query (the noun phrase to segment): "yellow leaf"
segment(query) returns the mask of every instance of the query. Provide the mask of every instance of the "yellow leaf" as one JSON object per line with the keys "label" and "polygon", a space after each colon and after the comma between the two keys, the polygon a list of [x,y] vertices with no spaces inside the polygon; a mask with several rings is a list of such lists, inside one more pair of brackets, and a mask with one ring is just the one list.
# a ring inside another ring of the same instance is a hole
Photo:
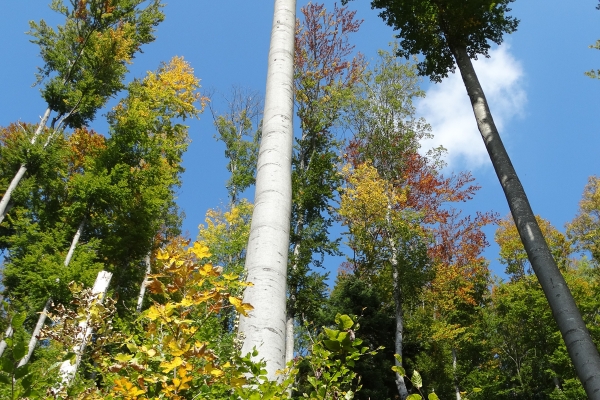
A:
{"label": "yellow leaf", "polygon": [[169,361],[165,361],[160,364],[160,368],[162,369],[164,373],[168,373],[174,369],[182,365],[183,364],[183,360],[179,357],[175,357],[172,361],[168,362]]}
{"label": "yellow leaf", "polygon": [[252,311],[254,309],[253,306],[248,303],[243,303],[241,299],[231,296],[229,296],[229,300],[230,302],[235,308],[237,312],[245,316],[248,316],[248,311]]}

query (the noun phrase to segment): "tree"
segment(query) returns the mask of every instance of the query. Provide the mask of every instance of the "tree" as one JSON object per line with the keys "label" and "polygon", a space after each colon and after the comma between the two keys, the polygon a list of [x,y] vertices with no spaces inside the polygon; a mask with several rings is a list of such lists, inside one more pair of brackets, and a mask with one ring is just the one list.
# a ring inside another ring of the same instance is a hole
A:
{"label": "tree", "polygon": [[[527,255],[518,234],[517,229],[512,218],[508,216],[498,222],[498,228],[495,235],[495,239],[500,247],[500,262],[506,266],[506,274],[510,276],[512,280],[518,280],[532,273],[531,265],[528,260]],[[566,271],[571,262],[570,258],[572,251],[571,245],[564,234],[558,231],[549,221],[544,219],[539,216],[535,216],[537,221],[557,263],[561,271]]]}
{"label": "tree", "polygon": [[312,321],[325,298],[326,287],[324,275],[315,271],[313,267],[321,267],[325,255],[338,255],[338,240],[331,240],[328,231],[333,223],[333,216],[330,210],[341,182],[337,169],[341,142],[337,139],[335,127],[339,125],[342,113],[354,96],[353,89],[359,81],[365,66],[364,58],[359,54],[353,57],[354,46],[349,43],[349,36],[358,31],[361,22],[354,18],[356,12],[334,6],[333,11],[328,12],[323,4],[310,3],[301,9],[302,18],[296,25],[294,85],[296,109],[300,121],[301,135],[296,141],[292,158],[292,209],[288,277],[288,293],[286,332],[286,359],[288,363],[294,356],[294,333],[296,317],[301,311],[305,318]]}
{"label": "tree", "polygon": [[554,260],[536,220],[524,190],[498,133],[483,91],[471,62],[478,55],[487,56],[491,41],[497,44],[502,42],[504,34],[515,31],[519,21],[508,15],[509,5],[513,0],[503,0],[495,2],[487,0],[371,0],[371,6],[382,10],[380,15],[388,25],[399,31],[400,48],[396,54],[406,57],[420,53],[425,57],[419,64],[419,73],[428,76],[434,81],[439,81],[458,66],[471,102],[477,123],[489,155],[504,192],[529,259],[546,295],[575,366],[590,398],[600,398],[600,358],[568,288]]}
{"label": "tree", "polygon": [[[444,204],[469,199],[479,187],[471,184],[474,178],[465,173],[443,177],[438,170],[443,164],[441,157],[443,149],[431,149],[425,157],[419,153],[420,141],[431,136],[430,128],[424,120],[416,118],[413,98],[424,95],[418,85],[419,81],[414,64],[400,62],[388,52],[380,51],[380,61],[366,73],[362,83],[357,89],[357,100],[353,102],[348,117],[348,124],[353,134],[345,156],[352,166],[347,176],[353,180],[350,185],[351,207],[339,213],[348,220],[352,241],[357,240],[353,251],[365,258],[367,268],[374,269],[371,274],[383,275],[396,306],[396,352],[401,355],[405,321],[404,309],[418,297],[423,287],[433,276],[428,250],[435,226],[446,221],[451,216]],[[399,395],[404,399],[408,394],[402,373],[396,373]],[[384,265],[388,268],[385,274],[373,271],[384,269]],[[401,360],[397,360],[396,367],[402,368]]]}
{"label": "tree", "polygon": [[[56,113],[50,124],[51,134],[43,145],[44,149],[55,135],[65,127],[81,127],[93,119],[96,112],[111,97],[124,87],[123,80],[128,71],[127,65],[142,45],[154,41],[154,27],[163,20],[160,0],[153,0],[142,9],[143,0],[118,0],[109,2],[100,0],[71,2],[71,7],[64,5],[63,0],[58,0],[50,4],[53,10],[65,16],[65,25],[59,26],[56,31],[42,20],[40,23],[31,22],[31,35],[35,38],[31,41],[40,46],[40,55],[45,65],[39,68],[37,76],[39,84],[46,81],[41,93],[48,106],[34,133],[30,137],[30,144],[35,145],[37,140],[44,130],[52,112]],[[27,171],[28,164],[23,161],[0,201],[0,223],[4,217],[13,192]]]}
{"label": "tree", "polygon": [[581,251],[586,251],[590,253],[592,258],[597,265],[600,264],[600,177],[594,176],[590,176],[588,183],[585,187],[581,202],[580,201],[578,215],[567,226],[567,232],[570,238],[574,240],[576,248]]}
{"label": "tree", "polygon": [[210,102],[209,105],[217,132],[216,139],[224,142],[226,147],[225,154],[229,161],[227,167],[230,177],[226,184],[232,206],[238,203],[240,194],[246,189],[255,183],[256,164],[258,153],[258,147],[261,135],[262,99],[258,93],[238,87],[233,87],[231,94],[226,100],[228,104],[228,109],[226,113],[218,115]]}
{"label": "tree", "polygon": [[258,159],[254,208],[246,257],[247,280],[255,285],[246,289],[243,300],[256,308],[250,316],[241,318],[239,329],[244,341],[242,353],[250,353],[255,348],[259,349],[261,356],[266,360],[269,379],[276,379],[275,372],[285,367],[285,319],[287,267],[291,205],[291,179],[290,175],[293,134],[292,125],[293,115],[293,60],[294,54],[295,0],[276,0],[275,4],[268,67],[263,128]]}

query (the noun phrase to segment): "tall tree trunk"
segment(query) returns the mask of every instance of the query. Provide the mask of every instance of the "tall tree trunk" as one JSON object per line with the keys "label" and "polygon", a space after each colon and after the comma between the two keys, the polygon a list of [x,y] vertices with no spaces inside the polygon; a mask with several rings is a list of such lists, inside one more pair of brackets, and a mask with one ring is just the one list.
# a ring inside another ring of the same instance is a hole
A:
{"label": "tall tree trunk", "polygon": [[81,222],[72,240],[72,242],[66,257],[64,261],[64,265],[65,267],[69,265],[73,256],[74,252],[82,233],[86,223],[86,218],[84,217]]}
{"label": "tall tree trunk", "polygon": [[[48,314],[48,311],[53,299],[49,298],[46,303],[39,317],[29,342],[28,347],[28,353],[20,361],[18,367],[27,364],[31,357],[35,348],[41,331],[43,327]],[[78,243],[85,225],[85,217],[80,224],[74,236],[69,250],[64,262],[64,266],[68,267],[71,261],[76,247]]]}
{"label": "tall tree trunk", "polygon": [[[60,381],[54,391],[54,393],[59,393],[65,388],[69,386],[74,378],[86,347],[87,341],[90,337],[92,333],[92,327],[89,326],[89,314],[87,318],[79,323],[79,329],[72,352],[75,354],[75,362],[73,365],[70,360],[64,360],[60,367],[59,374]],[[92,289],[92,294],[97,295],[102,302],[112,276],[112,273],[105,271],[100,271]]]}
{"label": "tall tree trunk", "polygon": [[148,282],[148,276],[151,272],[151,268],[150,255],[148,254],[145,258],[144,260],[146,265],[146,269],[144,279],[141,285],[137,303],[136,312],[139,313],[141,312],[147,284]]}
{"label": "tall tree trunk", "polygon": [[285,368],[286,291],[287,269],[291,207],[291,162],[293,135],[293,70],[296,0],[275,0],[274,14],[269,55],[263,130],[258,160],[254,208],[246,259],[247,280],[255,285],[245,289],[244,301],[255,307],[249,317],[240,317],[240,332],[243,338],[242,354],[250,353],[255,346],[259,353],[259,357],[265,360],[269,380],[276,380],[276,371]]}
{"label": "tall tree trunk", "polygon": [[533,269],[539,281],[551,308],[574,366],[587,394],[589,399],[600,399],[600,357],[567,285],[556,264],[536,220],[524,190],[502,142],[494,122],[483,91],[465,47],[454,47],[453,52],[473,108],[478,127],[497,175],[505,194],[515,223]]}
{"label": "tall tree trunk", "polygon": [[[0,201],[0,223],[2,222],[6,214],[6,210],[11,198],[12,194],[25,174],[27,168],[27,164],[22,164],[12,180],[10,184],[5,193]],[[46,125],[50,115],[52,109],[47,108],[33,136],[30,141],[31,144],[34,144]]]}
{"label": "tall tree trunk", "polygon": [[35,327],[28,345],[28,351],[26,355],[19,361],[18,368],[28,363],[33,353],[35,348],[41,331],[44,325],[50,307],[53,299],[49,298],[46,303],[41,313],[37,323]]}
{"label": "tall tree trunk", "polygon": [[5,332],[3,340],[0,343],[0,357],[2,356],[7,347],[7,344],[5,340],[7,338],[13,337],[12,336],[14,332],[12,326],[9,323],[9,325]]}
{"label": "tall tree trunk", "polygon": [[[393,275],[393,291],[395,306],[396,327],[395,330],[395,348],[394,346],[395,354],[399,355],[401,361],[403,354],[403,315],[400,282],[399,284],[398,263],[394,256],[392,261]],[[399,395],[401,400],[405,400],[408,395],[406,384],[402,375],[396,373],[395,381]],[[395,361],[395,365],[402,368],[402,362],[397,359]]]}
{"label": "tall tree trunk", "polygon": [[456,396],[456,400],[461,400],[461,396],[459,387],[458,383],[457,370],[457,355],[456,348],[452,347],[452,352],[453,364],[452,362],[453,370],[453,377],[455,389]]}

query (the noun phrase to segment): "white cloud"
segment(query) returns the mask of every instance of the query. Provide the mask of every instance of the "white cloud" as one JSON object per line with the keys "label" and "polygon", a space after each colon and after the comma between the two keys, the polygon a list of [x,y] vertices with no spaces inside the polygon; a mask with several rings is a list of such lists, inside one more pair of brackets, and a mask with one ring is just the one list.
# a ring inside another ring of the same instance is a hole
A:
{"label": "white cloud", "polygon": [[[488,155],[476,125],[471,106],[459,72],[458,71],[438,84],[432,84],[425,98],[418,102],[417,111],[432,125],[433,139],[423,144],[423,151],[441,145],[448,150],[446,160],[451,168],[459,164],[473,169],[489,163]],[[485,93],[496,124],[503,138],[507,136],[503,128],[508,121],[515,117],[523,116],[523,108],[526,102],[526,94],[523,88],[523,67],[509,52],[510,47],[505,44],[490,51],[490,58],[480,58],[473,64]]]}

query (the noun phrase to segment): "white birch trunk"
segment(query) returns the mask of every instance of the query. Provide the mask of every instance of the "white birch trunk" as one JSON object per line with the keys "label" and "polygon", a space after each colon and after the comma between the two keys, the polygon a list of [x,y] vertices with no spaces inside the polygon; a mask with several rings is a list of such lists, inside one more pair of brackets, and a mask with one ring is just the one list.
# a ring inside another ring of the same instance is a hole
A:
{"label": "white birch trunk", "polygon": [[30,340],[28,346],[28,353],[19,361],[18,368],[28,363],[33,353],[37,343],[39,335],[44,325],[45,321],[47,317],[48,311],[52,303],[52,299],[50,297],[46,303],[41,313]]}
{"label": "white birch trunk", "polygon": [[[388,243],[392,254],[390,262],[392,267],[393,293],[395,308],[395,320],[396,320],[394,348],[395,354],[400,355],[400,361],[395,358],[395,366],[402,367],[403,347],[403,321],[402,298],[402,293],[399,280],[399,268],[397,256],[397,247],[393,237],[390,235],[388,238]],[[405,400],[408,396],[408,391],[403,376],[395,372],[395,383],[401,400]],[[388,202],[386,220],[389,232],[393,232],[391,213],[393,212],[391,201],[390,199],[394,197],[393,191],[388,196]]]}
{"label": "white birch trunk", "polygon": [[[73,365],[70,360],[64,360],[60,367],[59,374],[60,381],[58,385],[54,390],[54,393],[60,393],[64,387],[68,387],[74,378],[86,347],[87,341],[90,337],[92,333],[92,329],[89,325],[89,317],[79,323],[79,329],[72,352],[75,354],[75,362]],[[92,294],[97,295],[102,302],[112,276],[112,273],[105,271],[100,271],[92,289]]]}
{"label": "white birch trunk", "polygon": [[456,398],[456,400],[462,400],[459,387],[458,385],[457,372],[457,357],[456,348],[452,348],[453,366],[453,376],[455,388]]}
{"label": "white birch trunk", "polygon": [[[5,193],[0,201],[0,223],[2,222],[6,214],[6,210],[11,198],[12,194],[18,185],[20,181],[23,177],[27,169],[27,165],[23,163],[15,175]],[[30,141],[33,145],[46,125],[51,112],[49,107],[45,112],[33,136]]]}
{"label": "white birch trunk", "polygon": [[[5,340],[3,339],[0,343],[0,357],[2,356],[7,347],[7,344]],[[4,337],[4,338],[8,338],[12,337],[13,333],[13,329],[11,325],[10,324],[5,332]]]}
{"label": "white birch trunk", "polygon": [[499,135],[482,88],[467,52],[466,48],[458,46],[452,49],[471,103],[478,127],[496,173],[504,192],[516,226],[530,262],[543,290],[579,378],[589,399],[600,399],[600,355],[587,329],[570,291],[556,264],[537,222],[526,194]]}
{"label": "white birch trunk", "polygon": [[151,272],[150,254],[149,256],[148,254],[145,258],[146,269],[144,279],[141,285],[137,303],[136,312],[139,313],[141,312],[147,284],[148,282],[148,276]]}
{"label": "white birch trunk", "polygon": [[70,263],[74,253],[76,247],[81,236],[83,229],[85,228],[86,220],[87,219],[83,218],[74,236],[70,247],[67,255],[64,262],[64,266],[67,267]]}
{"label": "white birch trunk", "polygon": [[240,331],[243,341],[242,354],[250,353],[255,346],[259,353],[258,357],[265,360],[269,380],[277,380],[276,371],[285,368],[286,288],[291,206],[291,163],[293,136],[293,71],[296,0],[275,0],[274,14],[268,63],[267,83],[262,136],[258,160],[254,207],[246,259],[247,280],[255,285],[245,290],[244,301],[251,304],[254,308],[249,317],[240,317]]}

